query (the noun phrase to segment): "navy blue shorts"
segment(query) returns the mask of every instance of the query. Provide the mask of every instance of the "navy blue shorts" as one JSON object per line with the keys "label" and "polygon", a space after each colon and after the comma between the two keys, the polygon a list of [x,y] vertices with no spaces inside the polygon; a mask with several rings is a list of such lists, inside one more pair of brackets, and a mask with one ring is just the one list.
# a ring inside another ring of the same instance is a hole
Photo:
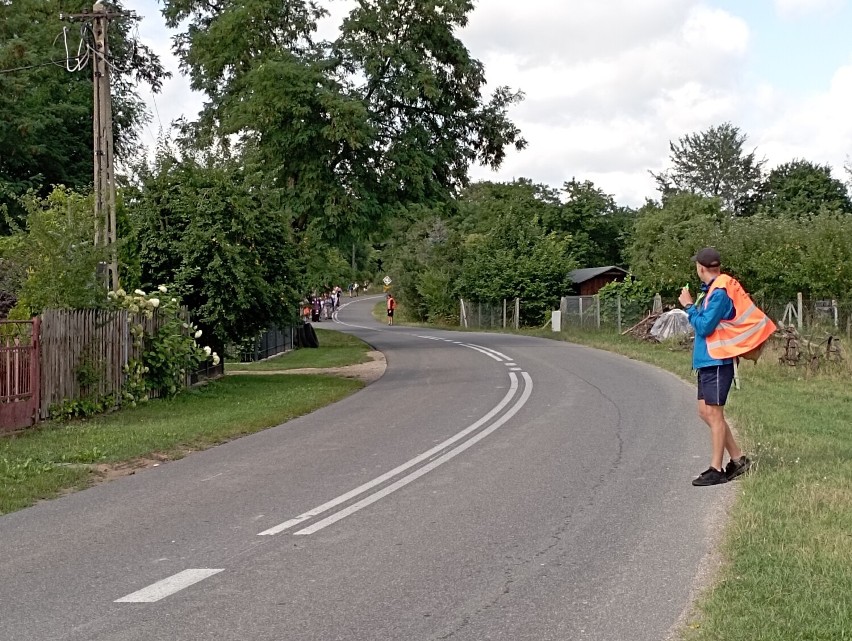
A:
{"label": "navy blue shorts", "polygon": [[697,396],[698,400],[704,400],[707,405],[725,406],[734,377],[734,368],[733,364],[724,365],[707,367],[698,369]]}

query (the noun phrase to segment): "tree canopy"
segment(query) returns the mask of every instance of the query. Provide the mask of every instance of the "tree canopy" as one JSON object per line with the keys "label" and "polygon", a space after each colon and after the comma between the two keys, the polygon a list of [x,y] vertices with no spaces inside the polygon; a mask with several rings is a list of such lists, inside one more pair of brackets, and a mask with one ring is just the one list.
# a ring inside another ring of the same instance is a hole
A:
{"label": "tree canopy", "polygon": [[468,167],[474,162],[495,166],[502,162],[506,147],[526,145],[506,112],[522,95],[500,86],[488,99],[483,96],[486,83],[483,65],[472,57],[455,32],[466,24],[472,1],[437,2],[433,0],[360,0],[344,22],[337,38],[329,42],[315,41],[316,22],[326,14],[318,2],[303,0],[257,0],[211,3],[194,0],[166,0],[164,13],[170,26],[184,29],[176,38],[176,49],[194,86],[210,98],[193,130],[214,140],[237,136],[247,162],[266,169],[265,189],[278,191],[298,230],[312,224],[330,239],[345,239],[366,234],[406,204],[444,202],[468,184]]}
{"label": "tree canopy", "polygon": [[770,171],[763,186],[760,210],[770,216],[784,216],[801,217],[817,213],[823,208],[847,214],[852,213],[852,202],[846,187],[843,182],[833,177],[831,167],[827,165],[819,165],[803,159],[797,159],[778,166]]}
{"label": "tree canopy", "polygon": [[755,149],[747,153],[744,148],[747,136],[731,123],[727,122],[702,132],[689,134],[670,144],[672,166],[669,170],[653,175],[664,198],[673,193],[686,192],[713,198],[719,198],[725,211],[734,216],[751,215],[754,211],[762,177],[762,170],[766,161],[757,159]]}

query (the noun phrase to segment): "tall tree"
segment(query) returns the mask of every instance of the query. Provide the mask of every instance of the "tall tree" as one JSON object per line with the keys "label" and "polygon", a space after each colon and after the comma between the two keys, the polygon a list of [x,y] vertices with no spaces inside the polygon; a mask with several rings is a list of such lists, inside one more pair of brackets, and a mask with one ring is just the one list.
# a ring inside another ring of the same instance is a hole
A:
{"label": "tall tree", "polygon": [[731,123],[727,122],[710,128],[706,131],[687,135],[679,139],[677,143],[670,142],[671,160],[672,166],[669,170],[653,175],[664,198],[674,193],[687,192],[713,198],[719,198],[725,211],[734,216],[750,215],[755,212],[765,159],[757,160],[756,150],[746,153],[744,149],[747,136]]}
{"label": "tall tree", "polygon": [[215,3],[197,0],[166,0],[164,13],[170,26],[185,29],[176,39],[176,49],[194,86],[210,97],[195,130],[221,140],[237,134],[250,162],[264,173],[267,189],[279,191],[282,204],[289,209],[297,228],[303,229],[313,222],[329,238],[359,237],[406,203],[444,201],[468,183],[467,170],[472,162],[499,166],[508,146],[523,147],[525,143],[507,115],[507,109],[522,96],[502,86],[489,98],[482,96],[486,83],[484,69],[454,34],[466,24],[472,0],[359,0],[333,42],[315,42],[316,22],[326,13],[314,0],[225,0]]}
{"label": "tall tree", "polygon": [[[0,3],[0,208],[5,205],[19,222],[25,211],[17,198],[31,189],[45,196],[55,183],[74,188],[85,188],[92,183],[93,166],[92,145],[92,66],[83,66],[91,40],[91,31],[59,19],[60,11],[69,11],[68,0],[16,0]],[[132,37],[133,18],[112,20],[109,35],[112,77],[114,129],[117,156],[126,156],[134,147],[141,125],[147,117],[144,104],[135,91],[136,82],[146,82],[157,92],[167,74],[155,53]],[[123,4],[114,1],[109,7],[120,11]],[[0,214],[0,234],[4,231],[5,218]],[[72,73],[67,70],[78,67],[82,69]]]}
{"label": "tall tree", "polygon": [[762,189],[763,194],[760,209],[767,214],[773,216],[785,215],[795,217],[800,217],[817,213],[823,208],[848,214],[852,212],[852,203],[845,184],[831,175],[831,167],[827,165],[819,165],[802,159],[798,159],[775,167],[767,177]]}

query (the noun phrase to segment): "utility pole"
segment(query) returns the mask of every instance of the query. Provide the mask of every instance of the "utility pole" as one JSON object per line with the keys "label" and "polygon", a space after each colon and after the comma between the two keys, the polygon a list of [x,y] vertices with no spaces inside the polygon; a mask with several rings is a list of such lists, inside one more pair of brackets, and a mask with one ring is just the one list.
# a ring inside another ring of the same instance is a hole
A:
{"label": "utility pole", "polygon": [[108,253],[105,277],[105,284],[108,289],[117,290],[120,286],[118,271],[116,244],[117,240],[116,225],[116,189],[114,169],[114,144],[110,78],[108,58],[109,52],[107,34],[110,19],[132,15],[127,13],[109,12],[100,1],[95,3],[91,13],[71,14],[60,14],[60,19],[83,20],[91,22],[94,41],[93,52],[93,131],[95,246],[106,248]]}

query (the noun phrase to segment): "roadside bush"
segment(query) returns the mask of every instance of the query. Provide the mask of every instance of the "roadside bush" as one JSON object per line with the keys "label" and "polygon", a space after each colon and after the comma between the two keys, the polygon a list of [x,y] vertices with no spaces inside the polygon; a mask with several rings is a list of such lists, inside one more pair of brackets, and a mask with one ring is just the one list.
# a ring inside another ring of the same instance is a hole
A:
{"label": "roadside bush", "polygon": [[168,295],[168,288],[161,284],[155,293],[148,294],[142,290],[135,290],[131,295],[120,289],[107,295],[115,307],[129,312],[130,331],[138,357],[130,360],[126,368],[127,379],[121,399],[134,407],[136,403],[146,400],[152,391],[168,397],[174,396],[184,388],[187,375],[208,359],[215,365],[219,365],[220,357],[208,346],[202,347],[196,342],[203,332],[190,323],[177,297]]}

